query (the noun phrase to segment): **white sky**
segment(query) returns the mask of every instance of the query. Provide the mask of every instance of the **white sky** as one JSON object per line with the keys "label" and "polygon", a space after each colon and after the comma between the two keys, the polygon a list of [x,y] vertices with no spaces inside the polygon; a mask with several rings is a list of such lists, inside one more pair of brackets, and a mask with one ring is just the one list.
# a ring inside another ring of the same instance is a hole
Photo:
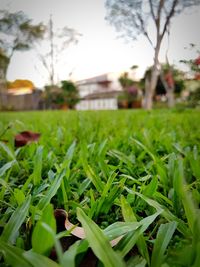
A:
{"label": "white sky", "polygon": [[[56,72],[59,80],[67,79],[69,72],[73,71],[73,79],[78,80],[87,78],[108,72],[120,72],[127,71],[133,65],[139,65],[137,75],[141,77],[146,68],[152,64],[153,56],[153,51],[144,37],[140,36],[137,41],[130,43],[126,43],[121,39],[117,38],[117,34],[114,28],[110,26],[104,19],[106,12],[104,5],[104,0],[0,0],[0,9],[6,8],[11,11],[16,11],[23,10],[35,23],[42,22],[47,23],[51,14],[53,15],[54,29],[66,26],[73,28],[83,35],[80,39],[79,44],[67,50],[66,55]],[[188,47],[190,43],[194,43],[200,47],[200,35],[199,31],[200,21],[200,7],[187,11],[174,19],[171,29],[169,56],[170,62],[177,65],[180,59],[188,59],[196,55],[190,51],[183,48]],[[33,81],[35,85],[41,87],[48,82],[48,75],[39,61],[36,53],[33,50],[25,52],[18,52],[14,54],[8,72],[8,80],[23,79],[29,79]],[[160,55],[161,62],[164,59],[165,46],[163,46],[163,51]]]}

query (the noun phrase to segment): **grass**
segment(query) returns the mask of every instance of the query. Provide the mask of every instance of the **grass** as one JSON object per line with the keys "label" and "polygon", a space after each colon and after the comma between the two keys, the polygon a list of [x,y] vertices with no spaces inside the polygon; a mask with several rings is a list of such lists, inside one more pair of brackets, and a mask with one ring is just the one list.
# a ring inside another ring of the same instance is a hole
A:
{"label": "grass", "polygon": [[[0,192],[0,266],[38,266],[99,266],[108,266],[189,267],[196,267],[200,266],[200,158],[200,112],[193,110],[178,111],[156,110],[151,112],[130,110],[131,111],[95,111],[91,112],[61,111],[0,113]],[[57,208],[66,210],[71,222],[84,228],[86,238],[82,240],[74,239],[68,230],[58,233],[53,212]],[[20,148],[14,148],[14,135],[25,130],[42,133],[39,142],[30,144]],[[110,241],[118,237],[122,237],[114,247]],[[52,256],[54,250],[56,257]]]}

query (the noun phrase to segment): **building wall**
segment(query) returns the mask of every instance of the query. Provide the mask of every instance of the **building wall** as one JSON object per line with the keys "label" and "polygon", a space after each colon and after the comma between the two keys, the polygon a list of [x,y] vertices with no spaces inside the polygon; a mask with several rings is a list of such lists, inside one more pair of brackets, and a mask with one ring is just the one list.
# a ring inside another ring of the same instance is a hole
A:
{"label": "building wall", "polygon": [[87,95],[91,94],[96,91],[103,89],[99,87],[98,84],[82,84],[84,85],[79,85],[78,88],[80,97],[85,97]]}
{"label": "building wall", "polygon": [[106,98],[102,99],[94,99],[82,100],[76,105],[76,109],[79,110],[116,110],[118,108],[117,99],[115,98]]}
{"label": "building wall", "polygon": [[[77,83],[80,97],[84,97],[95,92],[98,92],[106,90],[121,90],[121,86],[118,80],[118,76],[111,74],[106,74],[104,75],[100,75],[96,77],[80,81]],[[104,85],[103,82],[105,82],[105,83]],[[106,82],[107,82],[109,83],[106,84]]]}

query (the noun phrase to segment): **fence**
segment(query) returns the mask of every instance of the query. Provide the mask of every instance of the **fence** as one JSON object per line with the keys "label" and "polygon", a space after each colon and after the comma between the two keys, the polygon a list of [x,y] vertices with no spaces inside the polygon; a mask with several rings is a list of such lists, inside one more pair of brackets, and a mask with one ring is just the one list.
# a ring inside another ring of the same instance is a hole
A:
{"label": "fence", "polygon": [[41,98],[41,92],[38,90],[36,90],[32,92],[34,93],[28,94],[18,95],[14,95],[7,93],[0,93],[0,109],[3,110],[11,110],[15,111],[26,110],[35,110],[39,109],[39,105]]}

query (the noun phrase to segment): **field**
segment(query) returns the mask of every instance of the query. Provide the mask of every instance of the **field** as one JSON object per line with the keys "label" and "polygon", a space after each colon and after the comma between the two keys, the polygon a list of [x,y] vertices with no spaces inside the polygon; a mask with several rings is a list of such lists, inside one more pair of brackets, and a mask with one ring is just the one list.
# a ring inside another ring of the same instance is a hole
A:
{"label": "field", "polygon": [[[56,111],[16,113],[0,113],[0,260],[0,266],[27,267],[66,267],[85,266],[112,267],[200,267],[200,111],[190,110],[181,111],[155,110],[151,112],[131,111],[96,111],[92,112]],[[15,147],[14,138],[16,134],[26,130],[41,133],[39,140],[19,148]],[[67,223],[73,223],[73,227],[68,228]]]}

